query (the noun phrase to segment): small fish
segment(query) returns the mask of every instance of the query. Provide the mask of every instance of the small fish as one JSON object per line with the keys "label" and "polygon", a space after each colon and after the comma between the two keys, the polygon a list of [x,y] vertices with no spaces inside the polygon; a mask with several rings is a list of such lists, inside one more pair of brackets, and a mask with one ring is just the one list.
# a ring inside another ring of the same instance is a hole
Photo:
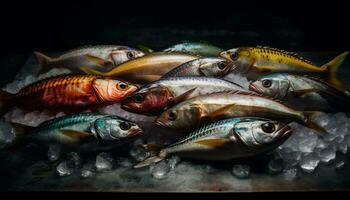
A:
{"label": "small fish", "polygon": [[175,53],[153,53],[142,57],[131,60],[122,64],[107,72],[102,72],[86,67],[81,68],[85,73],[99,75],[103,76],[116,78],[134,83],[142,84],[154,81],[159,79],[165,74],[176,67],[182,64],[187,62],[198,58],[197,56]]}
{"label": "small fish", "polygon": [[[205,160],[229,160],[239,158],[254,156],[274,149],[283,143],[291,134],[291,128],[285,123],[267,119],[246,117],[247,118],[232,118],[215,122],[211,124],[202,127],[189,134],[183,139],[160,150],[157,154],[134,166],[134,168],[144,167],[162,160],[172,155],[176,155],[189,158]],[[149,150],[157,151],[156,148],[149,148]],[[152,145],[145,145],[146,149]]]}
{"label": "small fish", "polygon": [[299,56],[294,53],[287,52],[285,51],[267,47],[241,47],[237,48],[228,50],[221,53],[220,56],[233,62],[234,68],[234,72],[248,75],[247,76],[249,80],[255,80],[261,76],[273,73],[277,73],[282,72],[305,75],[310,73],[313,74],[317,74],[322,76],[326,76],[327,81],[340,88],[344,88],[343,84],[337,79],[336,72],[338,68],[342,63],[348,54],[348,52],[344,52],[329,62],[319,67],[315,65],[311,62]]}
{"label": "small fish", "polygon": [[176,77],[193,76],[219,77],[222,77],[228,74],[232,69],[232,63],[225,59],[221,58],[198,58],[200,59],[193,60],[183,64],[177,67],[165,74],[162,78]]}
{"label": "small fish", "polygon": [[142,87],[133,93],[122,101],[122,108],[128,111],[146,115],[158,115],[164,111],[168,108],[181,102],[192,97],[208,94],[221,91],[247,91],[240,86],[236,84],[226,81],[220,79],[203,77],[172,77],[174,78],[163,79],[153,82]]}
{"label": "small fish", "polygon": [[[250,84],[250,90],[254,91],[258,93],[278,99],[290,102],[292,105],[296,99],[305,100],[304,104],[310,104],[306,103],[308,99],[317,94],[324,98],[332,107],[337,109],[337,111],[347,109],[350,102],[350,97],[346,92],[342,91],[320,79],[308,76],[304,76],[280,73],[265,76]],[[319,104],[321,103],[313,100],[312,104]]]}
{"label": "small fish", "polygon": [[132,122],[117,116],[97,113],[86,112],[84,113],[64,116],[52,119],[42,123],[36,127],[28,126],[21,124],[12,123],[13,129],[16,135],[15,139],[9,144],[8,144],[6,148],[12,148],[21,146],[24,144],[32,142],[48,146],[51,144],[57,144],[61,146],[66,150],[72,150],[82,152],[108,150],[130,141],[143,133],[142,129],[136,124]]}
{"label": "small fish", "polygon": [[161,51],[168,52],[179,52],[192,54],[202,56],[213,56],[215,57],[219,55],[219,54],[224,50],[220,48],[210,44],[201,42],[185,42],[177,44],[176,44],[167,48]]}
{"label": "small fish", "polygon": [[[55,58],[51,58],[39,52],[34,52],[35,55],[39,63],[39,73],[43,73],[48,71],[54,68],[67,68],[74,72],[81,72],[79,67],[86,66],[93,69],[102,69],[105,71],[109,70],[115,66],[124,62],[144,55],[144,53],[135,49],[126,46],[110,45],[101,45],[95,46],[83,47],[76,49],[70,51],[59,56]],[[90,61],[94,59],[94,62]],[[90,60],[87,58],[89,56]]]}
{"label": "small fish", "polygon": [[178,129],[192,129],[204,124],[221,119],[236,117],[257,117],[268,118],[287,121],[289,122],[294,121],[300,123],[318,131],[325,133],[325,129],[312,121],[313,118],[324,113],[313,111],[303,112],[295,110],[279,102],[263,96],[248,92],[242,92],[222,92],[210,94],[204,96],[200,96],[189,99],[178,104],[164,112],[156,119],[156,124],[160,126]]}
{"label": "small fish", "polygon": [[46,109],[53,112],[62,112],[60,111],[68,112],[79,111],[87,109],[93,109],[97,107],[108,105],[121,102],[122,99],[133,92],[138,88],[135,85],[122,81],[103,78],[91,75],[61,75],[53,77],[47,78],[31,84],[23,88],[15,94],[13,94],[0,90],[0,111],[1,115],[5,113],[10,109],[15,106],[30,110],[44,110]]}

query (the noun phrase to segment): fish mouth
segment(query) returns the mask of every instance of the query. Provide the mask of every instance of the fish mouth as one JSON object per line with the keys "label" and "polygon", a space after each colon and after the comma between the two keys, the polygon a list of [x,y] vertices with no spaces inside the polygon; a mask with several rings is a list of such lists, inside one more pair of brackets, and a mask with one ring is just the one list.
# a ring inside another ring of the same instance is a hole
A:
{"label": "fish mouth", "polygon": [[165,123],[162,122],[158,120],[156,120],[155,123],[157,126],[162,127],[166,127]]}
{"label": "fish mouth", "polygon": [[290,127],[287,125],[283,127],[278,131],[277,135],[278,134],[283,134],[281,136],[283,137],[291,134],[292,130],[291,127]]}
{"label": "fish mouth", "polygon": [[132,111],[132,109],[129,105],[125,104],[124,105],[122,101],[121,107],[122,109],[128,111]]}
{"label": "fish mouth", "polygon": [[258,93],[262,93],[262,91],[252,83],[249,85],[249,88],[250,90]]}
{"label": "fish mouth", "polygon": [[131,128],[128,136],[131,137],[137,136],[143,134],[143,131],[141,129],[133,128],[132,129]]}

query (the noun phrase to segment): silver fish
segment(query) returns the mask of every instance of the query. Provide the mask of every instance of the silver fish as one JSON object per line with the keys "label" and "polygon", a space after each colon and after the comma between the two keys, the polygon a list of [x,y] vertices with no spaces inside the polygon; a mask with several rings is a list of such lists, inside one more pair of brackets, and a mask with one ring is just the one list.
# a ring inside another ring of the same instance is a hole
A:
{"label": "silver fish", "polygon": [[[205,160],[227,160],[257,155],[274,149],[284,142],[291,135],[291,129],[286,123],[267,119],[246,117],[248,118],[234,118],[218,121],[198,129],[189,134],[183,139],[160,150],[157,155],[149,158],[133,167],[138,168],[143,167],[162,160],[172,155],[176,155],[189,158]],[[149,147],[149,144],[144,147]]]}

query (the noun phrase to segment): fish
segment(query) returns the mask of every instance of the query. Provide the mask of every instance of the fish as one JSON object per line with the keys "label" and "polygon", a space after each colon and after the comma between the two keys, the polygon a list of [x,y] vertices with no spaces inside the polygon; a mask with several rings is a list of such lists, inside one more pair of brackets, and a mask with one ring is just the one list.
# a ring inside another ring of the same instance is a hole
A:
{"label": "fish", "polygon": [[81,70],[88,74],[101,75],[101,76],[117,78],[121,80],[128,81],[137,84],[143,84],[158,80],[165,74],[176,67],[182,64],[187,62],[198,58],[197,56],[177,53],[153,53],[145,56],[128,61],[121,64],[111,70],[107,72],[103,72],[99,71],[86,67],[81,67]]}
{"label": "fish", "polygon": [[[312,108],[314,104],[319,105],[321,104],[323,99],[319,99],[314,95],[318,95],[325,99],[330,105],[332,108],[331,110],[339,111],[344,110],[348,110],[348,106],[350,103],[350,97],[348,91],[343,91],[320,79],[315,77],[290,74],[282,73],[273,74],[267,75],[250,84],[249,88],[251,91],[285,101],[286,101],[293,105],[296,101],[296,100],[300,100],[301,104],[306,105],[310,105]],[[328,111],[328,108],[323,108]]]}
{"label": "fish", "polygon": [[104,78],[92,75],[76,75],[69,74],[65,75],[60,75],[40,80],[22,88],[15,94],[0,90],[0,115],[4,114],[14,106],[30,110],[47,110],[53,112],[75,112],[87,109],[95,109],[103,106],[121,102],[122,99],[133,92],[138,88],[135,85],[122,81]]}
{"label": "fish", "polygon": [[164,52],[179,52],[192,54],[202,56],[206,56],[204,57],[211,56],[215,57],[218,56],[224,50],[218,47],[207,43],[201,42],[184,42],[182,43],[176,44],[162,50]]}
{"label": "fish", "polygon": [[243,88],[237,84],[233,83],[223,80],[214,78],[202,77],[170,77],[172,78],[163,79],[150,83],[141,87],[123,100],[121,104],[121,108],[127,111],[150,116],[158,115],[167,109],[185,100],[196,96],[209,94],[220,91],[248,91]]}
{"label": "fish", "polygon": [[273,73],[290,73],[303,75],[308,74],[318,75],[325,78],[330,83],[339,88],[346,88],[338,78],[336,74],[338,67],[342,64],[349,52],[345,52],[339,55],[329,62],[321,66],[322,67],[317,66],[310,61],[294,53],[288,52],[274,48],[266,47],[261,47],[240,47],[221,52],[220,56],[233,62],[234,68],[234,73],[246,74],[247,78],[254,81],[262,76]]}
{"label": "fish", "polygon": [[222,119],[236,117],[258,117],[274,119],[282,121],[283,120],[289,122],[297,122],[317,131],[317,133],[328,133],[325,129],[312,120],[324,114],[324,113],[316,111],[298,111],[284,104],[283,103],[255,93],[237,91],[235,92],[221,92],[195,97],[182,102],[170,108],[164,112],[157,118],[155,122],[158,126],[171,128],[174,129],[193,129],[199,126]]}
{"label": "fish", "polygon": [[143,134],[143,130],[135,123],[115,115],[111,115],[89,112],[82,113],[58,117],[44,122],[35,127],[25,125],[16,123],[11,123],[16,137],[12,142],[6,145],[5,149],[15,149],[29,143],[34,143],[45,146],[58,145],[64,150],[84,152],[99,151],[108,150],[131,141],[137,137]]}
{"label": "fish", "polygon": [[[135,58],[140,57],[146,55],[141,51],[137,50],[130,47],[117,45],[98,45],[96,46],[89,46],[77,48],[67,52],[57,57],[53,58],[36,51],[34,51],[34,55],[35,55],[39,64],[38,74],[40,74],[48,71],[54,68],[66,68],[74,72],[81,72],[80,67],[85,66],[94,69],[100,69],[105,71],[109,70],[115,66],[124,62]],[[94,62],[90,61],[93,60]]]}
{"label": "fish", "polygon": [[219,77],[223,77],[229,73],[232,69],[232,63],[227,60],[222,58],[208,57],[203,57],[205,58],[201,58],[187,62],[175,68],[164,75],[161,77],[164,78],[175,77],[194,76]]}
{"label": "fish", "polygon": [[203,126],[188,134],[184,139],[164,147],[150,144],[143,146],[154,155],[150,157],[134,166],[134,168],[141,168],[165,159],[170,156],[175,155],[182,157],[195,159],[216,161],[250,157],[270,151],[282,144],[292,133],[291,129],[286,123],[269,119],[248,117],[244,117],[240,118],[233,118],[222,120]]}

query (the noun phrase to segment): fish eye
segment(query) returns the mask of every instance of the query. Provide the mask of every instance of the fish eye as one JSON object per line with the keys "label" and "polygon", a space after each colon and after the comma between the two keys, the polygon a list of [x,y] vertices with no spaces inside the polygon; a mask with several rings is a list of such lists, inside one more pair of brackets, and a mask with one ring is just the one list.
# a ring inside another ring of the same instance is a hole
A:
{"label": "fish eye", "polygon": [[168,115],[169,120],[174,121],[177,117],[176,113],[174,111],[170,111]]}
{"label": "fish eye", "polygon": [[117,85],[118,89],[124,90],[128,87],[127,84],[123,83],[120,83]]}
{"label": "fish eye", "polygon": [[234,61],[236,61],[238,58],[238,53],[237,52],[233,52],[230,56],[230,58]]}
{"label": "fish eye", "polygon": [[134,54],[131,52],[127,52],[127,56],[129,59],[134,58]]}
{"label": "fish eye", "polygon": [[272,83],[272,81],[267,79],[266,79],[262,81],[262,85],[266,88],[267,88],[271,87]]}
{"label": "fish eye", "polygon": [[226,65],[224,62],[220,62],[218,66],[219,69],[221,70],[225,69]]}
{"label": "fish eye", "polygon": [[268,122],[261,125],[262,130],[266,133],[273,133],[275,130],[275,125],[272,123]]}
{"label": "fish eye", "polygon": [[125,122],[121,122],[119,126],[121,130],[128,130],[132,127],[131,126],[129,123]]}
{"label": "fish eye", "polygon": [[136,94],[132,97],[136,102],[140,102],[139,103],[144,101],[144,98],[142,94]]}

